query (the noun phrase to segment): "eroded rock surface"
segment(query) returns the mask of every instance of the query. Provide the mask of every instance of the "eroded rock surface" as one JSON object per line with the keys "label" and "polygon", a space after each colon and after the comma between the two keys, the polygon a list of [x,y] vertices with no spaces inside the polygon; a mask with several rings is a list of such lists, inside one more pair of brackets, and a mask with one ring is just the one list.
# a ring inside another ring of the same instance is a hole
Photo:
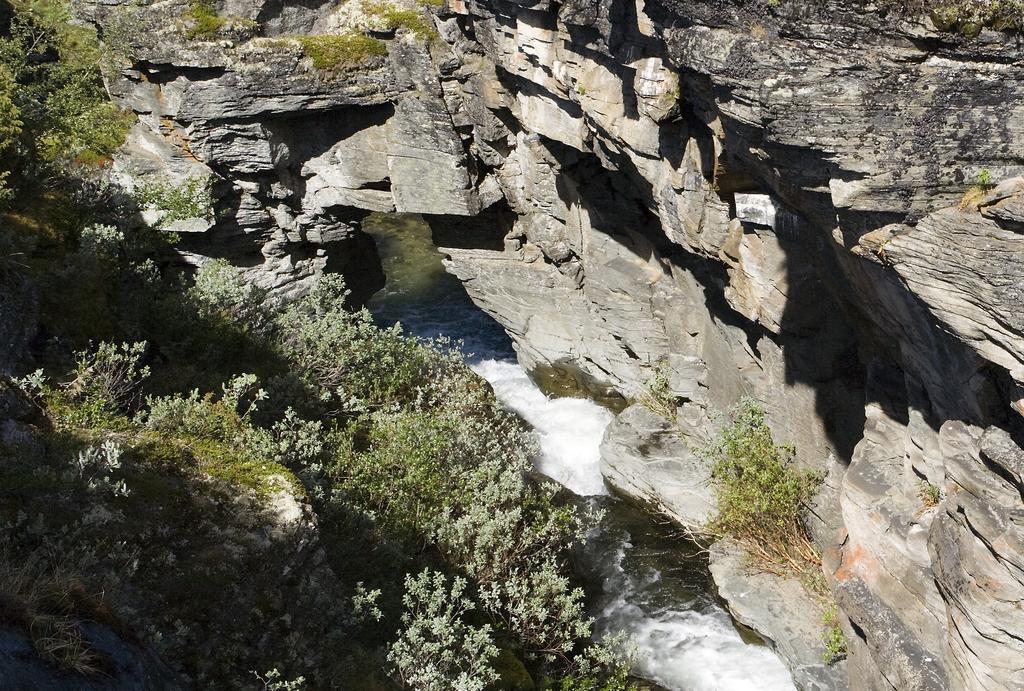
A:
{"label": "eroded rock surface", "polygon": [[[453,0],[431,15],[439,37],[428,43],[404,31],[386,36],[387,54],[330,74],[316,70],[288,34],[344,31],[359,18],[353,1],[294,6],[233,0],[219,9],[261,22],[263,36],[186,41],[155,13],[182,13],[173,1],[133,10],[98,3],[88,12],[113,35],[120,13],[134,12],[157,28],[133,41],[112,94],[141,117],[120,165],[126,177],[210,178],[218,214],[180,227],[187,261],[223,255],[284,296],[298,292],[320,271],[342,269],[356,288],[371,293],[382,278],[359,222],[371,210],[426,213],[444,250],[448,268],[511,335],[526,367],[563,370],[583,384],[637,399],[659,368],[680,404],[671,425],[633,404],[610,427],[603,454],[606,474],[616,488],[685,524],[702,521],[713,509],[707,469],[693,452],[721,425],[721,413],[746,394],[763,404],[777,440],[795,443],[798,462],[826,476],[809,526],[822,551],[850,645],[847,680],[854,689],[1013,688],[1024,686],[1022,583],[1024,332],[1019,306],[1024,272],[1024,123],[1024,57],[1016,37],[987,30],[971,39],[849,0],[774,3],[755,0],[622,2]],[[843,675],[811,662],[810,624],[799,635],[765,630],[808,688],[841,688]],[[455,219],[475,216],[484,228],[461,235]]]}

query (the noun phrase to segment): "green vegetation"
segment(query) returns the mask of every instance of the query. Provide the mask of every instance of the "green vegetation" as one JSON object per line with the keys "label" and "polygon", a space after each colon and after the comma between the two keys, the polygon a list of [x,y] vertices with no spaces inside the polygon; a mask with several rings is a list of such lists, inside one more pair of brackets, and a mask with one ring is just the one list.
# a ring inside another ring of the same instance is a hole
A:
{"label": "green vegetation", "polygon": [[311,60],[314,67],[319,70],[328,71],[356,67],[374,57],[387,55],[386,45],[381,41],[354,31],[339,35],[328,35],[300,36],[296,38],[305,53]]}
{"label": "green vegetation", "polygon": [[164,226],[183,220],[193,218],[214,219],[213,201],[211,189],[211,180],[198,177],[191,177],[176,185],[165,180],[149,179],[136,189],[136,198],[142,206],[153,207],[163,214],[158,224]]}
{"label": "green vegetation", "polygon": [[675,421],[679,401],[677,396],[672,392],[667,369],[664,365],[659,365],[655,370],[653,376],[648,380],[647,385],[639,398],[640,402],[650,410],[670,421]]}
{"label": "green vegetation", "polygon": [[[274,669],[262,678],[268,688],[303,676],[314,689],[337,679],[358,688],[386,680],[413,688],[479,688],[510,668],[561,688],[626,688],[625,664],[616,641],[594,642],[582,592],[567,569],[568,546],[581,538],[594,517],[558,502],[556,486],[531,478],[532,437],[518,419],[503,409],[450,343],[420,343],[397,328],[379,329],[366,311],[350,309],[348,292],[337,277],[323,276],[307,296],[280,307],[225,261],[210,261],[190,278],[162,264],[170,248],[161,232],[115,219],[76,230],[49,229],[54,241],[43,244],[8,236],[4,243],[21,248],[26,260],[0,275],[0,281],[28,280],[40,289],[39,317],[52,337],[32,351],[31,373],[19,378],[26,442],[0,450],[10,461],[0,465],[0,546],[10,563],[59,555],[130,624],[126,629],[199,684],[231,688],[253,683],[252,669]],[[297,580],[289,576],[313,531],[326,556],[323,566]],[[192,214],[193,193],[148,195],[174,212]],[[438,605],[454,604],[444,629],[429,628]],[[68,621],[68,641],[80,634],[85,616]],[[304,506],[285,524],[276,507]],[[203,641],[217,639],[217,650],[200,655]],[[0,379],[4,405],[14,392]]]}
{"label": "green vegetation", "polygon": [[[15,103],[15,93],[16,84],[10,70],[5,66],[0,66],[0,163],[5,159],[1,158],[11,152],[16,145],[22,129],[22,123],[20,119],[20,113]],[[10,164],[0,164],[0,206],[12,197],[12,191],[7,185],[7,179],[11,174]]]}
{"label": "green vegetation", "polygon": [[718,501],[718,514],[708,527],[717,536],[734,538],[770,570],[780,573],[794,572],[801,574],[820,565],[820,560],[803,524],[803,515],[821,479],[816,473],[798,470],[794,464],[795,449],[790,445],[776,445],[765,419],[765,413],[752,399],[744,398],[731,412],[731,422],[723,429],[714,444],[703,451],[713,464],[712,475]]}
{"label": "green vegetation", "polygon": [[397,31],[402,30],[407,31],[420,40],[430,42],[437,38],[437,31],[428,13],[422,10],[397,7],[388,0],[363,0],[362,5],[364,12],[382,24],[384,28]]}
{"label": "green vegetation", "polygon": [[932,508],[938,505],[941,501],[943,497],[941,488],[937,485],[927,482],[922,482],[920,486],[918,494],[923,503],[926,508]]}
{"label": "green vegetation", "polygon": [[465,596],[467,582],[456,576],[449,590],[444,574],[425,570],[417,576],[406,576],[402,618],[403,630],[388,652],[388,659],[403,686],[426,691],[445,691],[452,688],[480,691],[499,679],[491,664],[499,650],[492,640],[490,626],[473,627],[465,623],[466,614],[474,608],[474,603]]}
{"label": "green vegetation", "polygon": [[0,39],[0,211],[28,214],[29,218],[21,221],[33,225],[29,219],[46,211],[40,207],[52,203],[74,207],[74,182],[109,163],[111,153],[122,143],[133,118],[110,103],[106,96],[99,70],[101,56],[94,30],[72,23],[67,6],[54,0],[4,0],[0,14],[10,13],[9,30]]}
{"label": "green vegetation", "polygon": [[991,172],[987,169],[983,169],[979,170],[976,176],[975,184],[969,188],[960,201],[959,208],[962,210],[973,207],[977,207],[984,198],[995,186]]}
{"label": "green vegetation", "polygon": [[[15,6],[10,34],[0,41],[0,151],[4,212],[0,228],[0,306],[6,323],[39,323],[40,337],[28,346],[17,379],[0,378],[0,406],[15,428],[0,449],[0,618],[24,631],[41,657],[77,675],[105,674],[108,662],[88,643],[88,625],[100,625],[159,654],[175,672],[200,688],[290,688],[483,688],[510,675],[554,689],[628,689],[621,639],[596,640],[569,563],[569,547],[582,538],[596,516],[559,500],[557,486],[532,476],[533,438],[520,420],[503,409],[450,343],[412,340],[399,328],[379,329],[365,310],[354,310],[340,278],[322,275],[306,296],[281,305],[225,261],[209,261],[193,274],[183,271],[164,226],[194,217],[216,221],[208,180],[149,181],[131,196],[104,177],[102,163],[122,141],[129,121],[104,98],[96,36],[72,24],[65,7],[45,0]],[[318,70],[344,67],[385,52],[383,43],[364,35],[297,38]],[[204,40],[233,35],[240,22],[218,16],[212,4],[195,3],[188,13],[189,36]],[[420,12],[376,4],[372,8],[388,26],[429,40],[434,29]],[[137,220],[139,205],[162,213],[154,229]],[[17,564],[34,564],[29,576],[4,576]],[[102,607],[89,594],[103,592]]]}
{"label": "green vegetation", "polygon": [[824,647],[823,660],[825,664],[830,665],[845,658],[847,653],[847,643],[840,624],[838,608],[833,603],[825,611],[823,617],[824,632],[822,638],[822,642]]}
{"label": "green vegetation", "polygon": [[821,481],[819,474],[797,469],[794,464],[795,447],[776,444],[765,419],[765,413],[752,399],[744,398],[730,412],[730,420],[713,443],[703,452],[712,463],[712,476],[717,495],[718,513],[706,528],[714,537],[733,539],[744,548],[758,569],[783,577],[795,576],[822,608],[824,661],[830,665],[846,656],[846,642],[839,621],[839,610],[831,598],[821,570],[821,559],[808,534],[804,521],[808,505]]}
{"label": "green vegetation", "polygon": [[188,11],[188,16],[192,21],[192,25],[187,32],[188,38],[196,38],[204,40],[211,40],[215,39],[227,23],[226,19],[218,15],[215,6],[208,0],[193,0]]}
{"label": "green vegetation", "polygon": [[977,185],[986,189],[993,187],[993,182],[991,172],[987,169],[983,169],[979,171],[977,178]]}
{"label": "green vegetation", "polygon": [[263,691],[300,691],[305,688],[305,678],[300,676],[292,680],[287,680],[283,679],[281,673],[275,668],[262,675],[253,671],[253,674],[263,685]]}
{"label": "green vegetation", "polygon": [[215,6],[211,0],[193,0],[186,15],[189,25],[186,31],[186,36],[191,39],[207,41],[215,40],[223,35],[230,34],[242,37],[250,37],[259,30],[259,24],[252,20],[232,16],[226,17],[219,15]]}

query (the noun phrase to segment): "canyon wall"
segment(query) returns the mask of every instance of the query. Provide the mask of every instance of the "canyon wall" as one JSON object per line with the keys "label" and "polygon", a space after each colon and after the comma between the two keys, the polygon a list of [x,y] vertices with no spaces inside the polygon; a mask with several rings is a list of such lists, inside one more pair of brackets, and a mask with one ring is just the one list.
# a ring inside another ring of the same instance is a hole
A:
{"label": "canyon wall", "polygon": [[[110,92],[140,117],[116,170],[128,187],[142,179],[211,180],[217,214],[176,223],[186,261],[224,256],[285,297],[301,292],[320,271],[342,271],[357,292],[372,294],[383,278],[360,220],[373,210],[423,213],[470,296],[510,332],[522,363],[626,402],[605,438],[604,472],[615,488],[686,526],[699,524],[715,511],[706,463],[694,452],[722,425],[722,414],[745,394],[761,402],[777,439],[796,444],[798,462],[824,475],[811,524],[851,647],[846,665],[824,666],[806,617],[814,602],[800,587],[758,579],[721,548],[712,567],[736,613],[777,645],[804,688],[931,689],[1024,688],[1024,322],[1019,308],[1024,279],[1024,53],[1016,37],[987,30],[971,39],[851,2],[569,0],[565,2],[452,1],[431,11],[436,37],[374,25],[357,4],[229,0],[218,9],[227,16],[259,22],[261,36],[227,34],[212,42],[189,39],[180,20],[188,5],[166,0],[142,8],[94,3],[83,9],[123,60]],[[387,52],[346,70],[318,71],[291,35],[366,30],[383,39]],[[669,422],[634,401],[660,372],[680,404]],[[761,587],[771,609],[729,595]]]}

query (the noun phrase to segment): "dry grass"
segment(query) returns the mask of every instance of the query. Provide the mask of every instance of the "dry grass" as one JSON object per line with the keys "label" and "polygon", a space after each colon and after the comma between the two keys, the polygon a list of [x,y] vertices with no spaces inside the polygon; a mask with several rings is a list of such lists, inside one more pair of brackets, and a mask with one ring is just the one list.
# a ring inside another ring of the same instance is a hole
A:
{"label": "dry grass", "polygon": [[90,593],[82,579],[44,555],[36,555],[15,564],[7,551],[0,551],[0,624],[20,630],[27,635],[40,658],[63,670],[90,676],[107,674],[113,671],[111,661],[102,653],[92,648],[82,632],[81,623],[89,621],[109,627],[124,639],[137,643],[135,636],[100,598]]}

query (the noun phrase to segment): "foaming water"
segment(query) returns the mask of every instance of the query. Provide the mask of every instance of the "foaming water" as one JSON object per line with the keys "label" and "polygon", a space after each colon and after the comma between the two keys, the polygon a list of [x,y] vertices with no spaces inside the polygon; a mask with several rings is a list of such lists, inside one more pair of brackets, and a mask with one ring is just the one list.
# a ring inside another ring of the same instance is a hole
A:
{"label": "foaming water", "polygon": [[663,536],[639,515],[622,512],[611,512],[600,528],[601,533],[587,544],[583,560],[591,578],[601,583],[596,622],[601,632],[625,632],[637,650],[636,673],[667,688],[706,691],[756,691],[794,689],[790,673],[778,657],[766,647],[748,643],[742,639],[728,614],[709,594],[710,586],[695,554],[680,553],[679,549],[666,550]]}
{"label": "foaming water", "polygon": [[445,273],[424,222],[415,217],[373,215],[364,224],[377,241],[389,285],[374,297],[369,306],[379,324],[402,323],[407,333],[426,338],[444,336],[461,341],[472,368],[491,384],[499,401],[534,427],[541,451],[535,463],[538,470],[581,497],[580,501],[605,508],[605,517],[579,554],[580,569],[595,593],[593,611],[600,632],[626,632],[638,649],[636,673],[669,689],[692,691],[787,691],[795,688],[786,667],[767,647],[746,642],[712,594],[713,589],[702,557],[683,543],[668,536],[641,512],[609,495],[599,468],[601,439],[613,416],[608,410],[587,399],[548,397],[516,362],[511,343],[498,324],[473,305],[456,278]]}
{"label": "foaming water", "polygon": [[486,359],[473,363],[472,368],[491,384],[499,401],[507,408],[517,413],[537,431],[540,444],[540,456],[535,463],[537,470],[580,496],[607,495],[607,489],[600,471],[600,445],[605,429],[612,419],[611,412],[586,399],[568,398],[550,398],[543,393],[517,362]]}

